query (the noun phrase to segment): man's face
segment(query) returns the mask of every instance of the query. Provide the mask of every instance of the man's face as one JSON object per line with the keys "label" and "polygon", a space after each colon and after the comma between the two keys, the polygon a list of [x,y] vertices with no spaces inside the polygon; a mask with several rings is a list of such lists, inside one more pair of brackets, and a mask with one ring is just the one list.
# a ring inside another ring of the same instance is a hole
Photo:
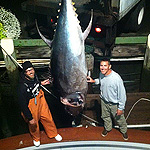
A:
{"label": "man's face", "polygon": [[110,68],[111,70],[111,66],[108,61],[101,61],[100,66],[100,70],[103,75],[109,75],[111,72]]}
{"label": "man's face", "polygon": [[31,68],[26,69],[25,73],[28,78],[29,76],[29,79],[34,79],[35,73],[35,71],[33,67],[29,67]]}

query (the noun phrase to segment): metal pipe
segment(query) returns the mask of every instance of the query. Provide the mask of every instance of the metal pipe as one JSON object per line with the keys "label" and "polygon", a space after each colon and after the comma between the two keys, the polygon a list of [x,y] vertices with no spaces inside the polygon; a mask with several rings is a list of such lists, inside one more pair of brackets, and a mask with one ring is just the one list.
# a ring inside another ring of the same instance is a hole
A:
{"label": "metal pipe", "polygon": [[[150,127],[150,124],[143,124],[139,125],[127,125],[127,128],[141,128]],[[115,128],[119,128],[119,126],[114,126]]]}

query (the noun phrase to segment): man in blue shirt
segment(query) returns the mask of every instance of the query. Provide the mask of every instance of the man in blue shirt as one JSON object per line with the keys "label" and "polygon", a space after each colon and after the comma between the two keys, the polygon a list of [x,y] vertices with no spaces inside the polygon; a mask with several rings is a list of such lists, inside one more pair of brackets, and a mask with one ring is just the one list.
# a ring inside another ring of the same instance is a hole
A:
{"label": "man in blue shirt", "polygon": [[112,130],[112,118],[116,121],[119,126],[120,132],[122,133],[124,140],[128,140],[127,129],[127,124],[124,116],[124,112],[126,100],[126,93],[123,81],[118,73],[117,73],[111,69],[111,65],[109,60],[107,59],[103,59],[100,63],[100,73],[99,78],[94,80],[90,77],[88,75],[87,80],[88,78],[87,82],[95,83],[96,84],[100,84],[100,92],[101,104],[102,116],[101,116],[104,122],[104,129],[101,135],[104,137]]}

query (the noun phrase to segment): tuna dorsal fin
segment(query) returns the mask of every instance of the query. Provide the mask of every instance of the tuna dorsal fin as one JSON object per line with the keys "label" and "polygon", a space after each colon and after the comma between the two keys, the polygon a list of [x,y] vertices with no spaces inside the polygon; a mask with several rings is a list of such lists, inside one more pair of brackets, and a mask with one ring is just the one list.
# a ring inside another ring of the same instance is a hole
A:
{"label": "tuna dorsal fin", "polygon": [[44,37],[40,31],[38,27],[37,20],[35,20],[36,26],[37,29],[39,34],[45,43],[50,47],[51,47],[52,41]]}
{"label": "tuna dorsal fin", "polygon": [[91,18],[88,26],[84,32],[83,33],[83,39],[84,41],[87,37],[90,31],[92,26],[93,14],[93,8],[91,11]]}

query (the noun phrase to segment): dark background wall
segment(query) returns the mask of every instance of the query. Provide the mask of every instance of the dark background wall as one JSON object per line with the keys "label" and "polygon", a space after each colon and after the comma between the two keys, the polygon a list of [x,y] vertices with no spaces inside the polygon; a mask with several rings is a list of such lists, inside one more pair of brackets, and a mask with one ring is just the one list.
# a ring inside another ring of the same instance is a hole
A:
{"label": "dark background wall", "polygon": [[[0,2],[0,6],[4,7],[7,11],[7,9],[11,11],[14,15],[15,14],[18,19],[23,27],[22,26],[22,31],[21,38],[23,38],[27,35],[23,32],[25,31],[24,26],[24,22],[26,21],[27,17],[27,12],[24,12],[21,8],[21,3],[27,0],[12,0],[14,1],[8,0],[1,0]],[[150,32],[150,28],[149,24],[150,20],[149,13],[150,15],[150,5],[149,0],[145,0],[146,4],[145,16],[144,17],[142,26],[140,30],[136,33],[130,33],[130,35],[136,35],[134,34],[143,35],[148,35]],[[122,34],[119,36],[125,36],[128,34]]]}

